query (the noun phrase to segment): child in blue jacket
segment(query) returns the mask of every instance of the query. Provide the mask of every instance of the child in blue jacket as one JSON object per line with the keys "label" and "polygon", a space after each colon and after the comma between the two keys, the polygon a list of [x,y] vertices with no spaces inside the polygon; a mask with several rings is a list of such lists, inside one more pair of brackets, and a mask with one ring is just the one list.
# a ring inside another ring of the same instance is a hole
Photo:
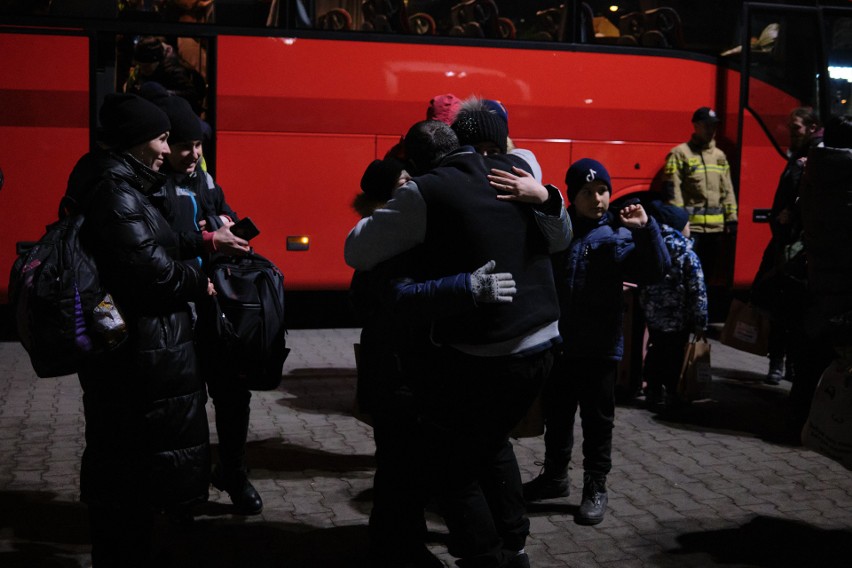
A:
{"label": "child in blue jacket", "polygon": [[665,409],[671,410],[678,403],[677,388],[684,353],[690,334],[703,337],[708,321],[707,293],[702,266],[689,238],[688,215],[683,208],[660,201],[653,201],[648,204],[648,211],[660,224],[663,238],[671,258],[671,269],[661,281],[640,287],[639,299],[648,327],[649,339],[644,368],[644,376],[647,383],[646,404],[650,410],[657,410],[665,392]]}
{"label": "child in blue jacket", "polygon": [[556,282],[560,298],[560,332],[564,341],[564,353],[555,363],[543,393],[545,424],[545,462],[541,475],[524,485],[525,500],[530,501],[567,496],[570,490],[567,472],[573,446],[574,415],[579,407],[583,430],[584,484],[581,504],[575,522],[586,525],[598,524],[603,520],[607,504],[606,477],[611,468],[611,452],[615,402],[614,395],[618,366],[623,354],[623,282],[652,282],[661,279],[671,261],[662,239],[659,226],[638,203],[630,204],[615,213],[608,211],[612,188],[609,174],[603,164],[585,157],[571,165],[566,174],[567,193],[571,204],[568,210],[575,232],[573,241],[565,253],[554,257]]}

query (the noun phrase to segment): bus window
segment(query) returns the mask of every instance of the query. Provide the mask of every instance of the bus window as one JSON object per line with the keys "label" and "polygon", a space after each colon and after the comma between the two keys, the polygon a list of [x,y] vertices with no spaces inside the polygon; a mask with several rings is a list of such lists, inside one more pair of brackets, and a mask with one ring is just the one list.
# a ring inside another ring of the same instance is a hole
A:
{"label": "bus window", "polygon": [[846,16],[828,16],[825,21],[828,54],[827,52],[828,69],[830,110],[832,115],[843,115],[852,114],[852,91],[849,86],[852,81],[852,17]]}

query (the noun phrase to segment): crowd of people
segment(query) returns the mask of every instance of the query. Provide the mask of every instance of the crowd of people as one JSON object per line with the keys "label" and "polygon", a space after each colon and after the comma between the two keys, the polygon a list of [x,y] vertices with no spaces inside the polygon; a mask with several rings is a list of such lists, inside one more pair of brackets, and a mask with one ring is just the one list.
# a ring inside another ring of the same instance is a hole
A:
{"label": "crowd of people", "polygon": [[[362,218],[346,238],[345,259],[356,271],[351,293],[363,317],[362,348],[372,355],[359,363],[359,393],[373,393],[362,409],[380,418],[374,425],[377,444],[376,503],[370,521],[372,550],[382,566],[437,566],[423,545],[423,505],[435,501],[450,530],[449,550],[462,566],[530,566],[524,547],[530,526],[524,515],[525,503],[570,496],[569,468],[574,444],[574,418],[579,408],[582,437],[582,491],[574,522],[593,526],[604,521],[608,503],[606,480],[611,468],[616,383],[623,350],[623,282],[635,282],[649,337],[643,371],[645,403],[654,412],[682,411],[685,403],[678,388],[686,343],[705,337],[708,321],[708,286],[729,284],[731,258],[725,256],[724,240],[737,234],[737,204],[727,157],[714,143],[718,118],[712,108],[702,106],[692,115],[692,139],[672,149],[665,162],[663,191],[610,205],[612,181],[605,165],[589,157],[574,161],[566,171],[567,219],[561,222],[562,198],[555,186],[544,185],[533,153],[515,147],[508,135],[508,111],[500,102],[473,98],[463,101],[448,93],[430,100],[426,121],[415,124],[396,148],[367,167],[355,205]],[[772,311],[774,332],[767,383],[777,385],[786,351],[791,383],[789,423],[792,442],[799,438],[819,376],[839,352],[848,352],[850,334],[849,253],[840,251],[847,226],[842,219],[851,201],[846,190],[852,120],[834,118],[824,136],[832,148],[821,148],[822,132],[813,110],[799,107],[790,114],[791,148],[772,211],[773,236],[753,285],[752,300]],[[508,436],[540,392],[545,423],[543,467],[539,475],[523,484]],[[834,205],[831,215],[824,214],[826,201]],[[359,207],[371,195],[371,207]]]}
{"label": "crowd of people", "polygon": [[[624,282],[635,283],[649,334],[643,375],[647,407],[663,413],[682,406],[677,387],[685,345],[708,328],[708,297],[703,266],[718,272],[719,236],[736,232],[737,208],[727,159],[714,143],[717,116],[708,106],[694,111],[692,139],[672,149],[666,161],[664,190],[611,205],[614,184],[605,164],[586,156],[568,165],[562,190],[546,182],[533,152],[516,147],[509,135],[509,111],[500,101],[443,94],[430,100],[426,113],[384,157],[367,165],[353,207],[362,218],[345,238],[344,261],[355,270],[350,295],[362,321],[357,392],[360,410],[371,417],[376,448],[373,506],[369,521],[370,555],[376,566],[442,566],[425,545],[424,507],[433,502],[449,528],[449,551],[462,567],[528,567],[526,503],[569,496],[575,415],[579,409],[582,435],[582,492],[574,521],[581,525],[599,525],[606,517],[619,363],[624,355]],[[209,339],[216,324],[216,291],[205,271],[212,254],[243,255],[251,248],[229,229],[239,218],[203,165],[203,96],[178,91],[187,73],[162,71],[166,48],[159,38],[138,43],[138,69],[124,93],[107,95],[99,111],[99,148],[80,158],[70,177],[63,205],[86,216],[80,238],[96,258],[101,278],[125,316],[129,339],[116,349],[87,361],[78,373],[85,397],[86,444],[81,473],[81,497],[89,506],[94,566],[148,566],[155,515],[165,513],[177,522],[191,514],[193,504],[206,500],[210,484],[228,493],[238,514],[259,514],[264,504],[248,477],[246,454],[251,395]],[[852,144],[852,120],[834,118],[824,132],[810,109],[797,109],[790,115],[791,153],[772,208],[772,237],[753,287],[752,300],[773,312],[773,335],[767,383],[780,382],[785,354],[791,389],[791,427],[801,427],[819,375],[852,334],[844,215],[851,202],[844,187]],[[545,448],[540,475],[523,483],[509,436],[539,396],[544,406]],[[205,405],[210,393],[219,443],[216,464],[212,463]]]}
{"label": "crowd of people", "polygon": [[[558,187],[542,184],[541,170],[532,152],[515,147],[509,135],[507,108],[497,101],[444,94],[430,100],[425,121],[413,125],[401,143],[366,168],[354,206],[362,218],[346,239],[345,259],[356,270],[351,293],[363,320],[357,389],[362,410],[373,415],[377,448],[376,495],[370,522],[371,549],[381,566],[438,566],[423,544],[423,506],[433,499],[451,531],[449,549],[461,566],[530,566],[524,546],[529,531],[525,503],[570,495],[568,471],[573,448],[574,417],[579,408],[583,438],[583,489],[575,521],[583,526],[603,522],[607,507],[606,477],[610,471],[616,383],[623,350],[623,282],[640,284],[642,304],[652,330],[647,368],[648,398],[676,406],[679,366],[690,334],[702,335],[707,325],[707,300],[701,264],[689,239],[689,215],[682,198],[631,200],[611,209],[612,182],[605,165],[588,157],[573,162],[565,175],[567,210]],[[508,436],[539,394],[543,400],[546,446],[541,475],[523,484]],[[702,145],[712,146],[712,133]],[[700,198],[688,193],[691,205]]]}

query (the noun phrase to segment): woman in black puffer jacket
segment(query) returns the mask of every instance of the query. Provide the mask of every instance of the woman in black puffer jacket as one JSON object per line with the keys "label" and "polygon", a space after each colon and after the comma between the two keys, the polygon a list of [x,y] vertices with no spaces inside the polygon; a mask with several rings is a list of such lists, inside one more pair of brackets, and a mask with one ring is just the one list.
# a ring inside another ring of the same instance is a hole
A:
{"label": "woman in black puffer jacket", "polygon": [[81,499],[89,505],[94,566],[151,566],[150,552],[154,514],[173,511],[207,498],[210,464],[205,390],[198,373],[190,302],[199,302],[215,292],[203,272],[179,261],[178,239],[148,198],[165,180],[157,171],[167,153],[168,117],[153,104],[133,95],[107,95],[100,113],[105,139],[112,150],[92,152],[80,160],[71,175],[66,196],[71,197],[85,214],[80,240],[95,256],[103,286],[110,291],[126,322],[128,335],[121,347],[91,359],[79,370],[86,421],[86,444],[81,471]]}

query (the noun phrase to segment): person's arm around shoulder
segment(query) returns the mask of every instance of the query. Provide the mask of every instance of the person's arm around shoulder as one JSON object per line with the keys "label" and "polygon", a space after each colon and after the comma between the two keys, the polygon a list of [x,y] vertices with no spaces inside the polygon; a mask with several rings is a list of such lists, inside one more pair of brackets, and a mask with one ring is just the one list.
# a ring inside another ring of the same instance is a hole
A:
{"label": "person's arm around shoulder", "polygon": [[496,264],[495,260],[491,260],[471,273],[463,273],[417,282],[410,278],[398,278],[391,282],[391,295],[394,301],[394,307],[398,312],[406,315],[433,318],[456,315],[483,304],[511,303],[517,292],[516,284],[511,273],[505,272],[495,272]]}
{"label": "person's arm around shoulder", "polygon": [[410,181],[395,191],[391,200],[383,207],[375,210],[371,216],[362,218],[346,237],[344,248],[344,259],[349,266],[357,270],[370,270],[381,262],[413,248],[424,241],[426,230],[426,204],[414,181]]}
{"label": "person's arm around shoulder", "polygon": [[567,249],[573,237],[573,229],[565,208],[561,193],[556,187],[550,184],[544,186],[529,173],[519,167],[514,167],[512,172],[496,169],[492,169],[488,177],[490,184],[497,190],[501,192],[495,197],[499,200],[524,202],[532,204],[535,217],[538,226],[548,243],[548,252],[551,254]]}
{"label": "person's arm around shoulder", "polygon": [[534,179],[539,182],[542,182],[542,170],[540,165],[538,162],[536,157],[532,151],[520,148],[516,148],[507,153],[510,155],[517,156],[526,162],[529,166]]}

